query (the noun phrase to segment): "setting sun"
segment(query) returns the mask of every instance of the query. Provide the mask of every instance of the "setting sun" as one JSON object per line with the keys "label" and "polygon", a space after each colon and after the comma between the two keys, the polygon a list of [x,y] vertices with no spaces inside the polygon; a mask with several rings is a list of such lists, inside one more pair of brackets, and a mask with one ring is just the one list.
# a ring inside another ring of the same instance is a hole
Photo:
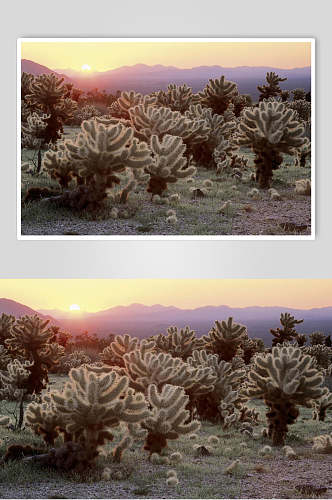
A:
{"label": "setting sun", "polygon": [[87,64],[83,64],[81,68],[82,71],[86,72],[91,70],[91,66],[90,66]]}
{"label": "setting sun", "polygon": [[70,311],[80,311],[80,306],[77,304],[71,304],[69,308]]}

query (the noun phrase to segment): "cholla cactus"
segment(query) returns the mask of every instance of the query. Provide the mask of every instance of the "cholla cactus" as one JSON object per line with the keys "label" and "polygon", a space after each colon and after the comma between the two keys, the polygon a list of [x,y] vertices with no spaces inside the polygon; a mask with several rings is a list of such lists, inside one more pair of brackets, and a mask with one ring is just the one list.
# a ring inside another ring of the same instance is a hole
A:
{"label": "cholla cactus", "polygon": [[82,184],[65,196],[65,201],[74,207],[80,209],[84,208],[93,209],[98,208],[107,196],[107,191],[121,181],[119,174],[124,173],[127,167],[132,170],[148,168],[152,160],[150,152],[146,144],[134,138],[134,129],[126,127],[120,123],[108,127],[93,120],[82,122],[80,133],[73,139],[68,139],[58,146],[59,151],[49,151],[45,154],[43,162],[44,168],[54,172],[57,166],[61,167],[62,162],[67,161]]}
{"label": "cholla cactus", "polygon": [[[142,394],[136,394],[133,390],[128,388],[129,382],[127,376],[120,377],[114,372],[99,376],[83,367],[72,369],[69,374],[69,379],[62,391],[54,391],[49,393],[49,398],[46,402],[48,406],[43,413],[43,408],[32,402],[28,407],[26,414],[26,422],[36,431],[45,435],[45,429],[52,429],[52,418],[54,426],[54,431],[65,435],[66,440],[80,446],[80,457],[75,459],[80,461],[82,466],[87,466],[93,462],[98,455],[101,447],[106,443],[113,440],[112,428],[116,427],[123,423],[127,424],[129,433],[149,415],[145,398]],[[127,434],[124,439],[127,447],[133,442]],[[49,434],[49,440],[54,440],[55,434]],[[120,443],[121,451],[125,446]]]}
{"label": "cholla cactus", "polygon": [[16,359],[9,362],[6,368],[6,371],[0,372],[0,400],[16,401],[15,416],[15,429],[21,429],[23,423],[24,411],[24,401],[29,400],[28,390],[29,388],[29,378],[31,374],[32,363],[28,361],[21,362],[20,360]]}
{"label": "cholla cactus", "polygon": [[12,359],[8,351],[4,346],[0,344],[0,374],[1,372],[1,371],[5,371],[7,370],[7,366],[10,362]]}
{"label": "cholla cactus", "polygon": [[35,77],[31,74],[24,72],[21,75],[21,100],[24,101],[25,101],[27,95],[31,93],[31,84],[34,80]]}
{"label": "cholla cactus", "polygon": [[150,178],[147,191],[153,195],[161,195],[167,188],[168,183],[174,183],[181,179],[189,177],[195,174],[197,168],[187,165],[188,161],[183,155],[186,149],[186,147],[181,138],[170,135],[166,135],[160,140],[157,135],[152,135],[150,142],[150,147],[154,157],[153,162],[145,170],[150,176]]}
{"label": "cholla cactus", "polygon": [[124,355],[125,367],[131,382],[131,386],[140,391],[146,393],[148,386],[152,384],[156,385],[159,391],[167,384],[182,387],[190,398],[188,408],[192,410],[198,397],[213,390],[216,379],[210,367],[194,367],[184,362],[179,358],[173,358],[170,354],[162,353],[156,354],[152,352],[144,352],[141,350],[136,350]]}
{"label": "cholla cactus", "polygon": [[276,97],[281,94],[281,89],[279,85],[279,83],[287,80],[287,78],[281,78],[274,72],[267,72],[266,77],[267,85],[259,86],[256,88],[258,89],[260,93],[259,100],[260,102],[264,100],[265,99]]}
{"label": "cholla cactus", "polygon": [[315,331],[310,334],[309,333],[310,343],[312,346],[317,345],[325,345],[325,341],[326,337],[324,333],[319,331]]}
{"label": "cholla cactus", "polygon": [[281,344],[285,342],[288,342],[297,338],[297,333],[295,327],[295,325],[303,323],[303,320],[296,320],[291,314],[286,312],[287,313],[281,313],[280,322],[283,328],[270,329],[270,333],[273,335],[272,346],[276,346],[277,344]]}
{"label": "cholla cactus", "polygon": [[174,357],[178,357],[185,361],[186,361],[188,357],[192,355],[193,350],[195,349],[196,337],[196,333],[187,326],[179,330],[178,327],[172,326],[167,329],[167,335],[160,334],[153,337],[154,342],[157,349],[163,352],[171,354]]}
{"label": "cholla cactus", "polygon": [[158,137],[161,141],[165,135],[169,135],[181,137],[186,145],[191,145],[201,143],[207,139],[209,131],[207,126],[204,120],[192,120],[184,116],[179,112],[173,111],[168,108],[162,107],[145,106],[141,104],[130,109],[129,111],[132,122],[136,130],[136,135],[141,139],[148,142],[154,134]]}
{"label": "cholla cactus", "polygon": [[222,152],[224,156],[230,153],[233,147],[228,140],[236,128],[236,121],[226,121],[223,115],[213,114],[213,110],[210,108],[205,108],[200,104],[195,105],[191,105],[184,115],[192,120],[204,120],[209,131],[206,140],[198,144],[192,144],[190,149],[196,162],[200,163],[207,167],[215,166],[216,160],[214,153],[217,151],[220,156]]}
{"label": "cholla cactus", "polygon": [[13,326],[15,322],[15,317],[11,315],[8,315],[4,313],[2,313],[0,317],[0,344],[5,346],[5,343],[6,339],[10,337]]}
{"label": "cholla cactus", "polygon": [[306,167],[307,157],[310,161],[311,157],[311,143],[309,139],[306,139],[306,140],[302,146],[297,150],[297,158],[295,162],[295,165],[297,165],[301,167]]}
{"label": "cholla cactus", "polygon": [[101,115],[101,113],[95,106],[87,104],[76,111],[74,115],[74,122],[79,125],[84,121],[93,118],[97,117]]}
{"label": "cholla cactus", "polygon": [[290,346],[272,347],[272,353],[265,355],[257,355],[248,376],[249,381],[244,393],[249,397],[263,399],[269,408],[266,415],[269,423],[268,435],[275,446],[283,445],[288,429],[288,425],[294,423],[299,414],[298,405],[311,406],[313,400],[321,397],[323,393],[323,376],[315,367],[315,363],[311,356],[303,355],[301,348]]}
{"label": "cholla cactus", "polygon": [[44,142],[47,143],[51,142],[54,143],[60,138],[63,131],[63,125],[67,120],[72,119],[77,106],[76,102],[66,98],[67,90],[63,83],[64,79],[59,79],[54,73],[49,74],[43,74],[36,77],[30,84],[30,94],[26,95],[26,100],[33,108],[49,115],[47,122],[47,126],[44,132]]}
{"label": "cholla cactus", "polygon": [[313,445],[312,449],[317,452],[319,453],[323,453],[330,454],[332,453],[332,434],[330,435],[321,435],[313,438]]}
{"label": "cholla cactus", "polygon": [[[315,344],[304,348],[304,353],[309,355],[313,357],[316,363],[316,367],[324,373],[325,377],[331,373],[332,365],[332,348],[327,346],[324,344]],[[316,332],[319,333],[321,332]]]}
{"label": "cholla cactus", "polygon": [[169,84],[166,92],[162,90],[153,94],[157,98],[156,104],[160,106],[169,108],[173,111],[178,111],[182,113],[187,111],[192,101],[193,97],[192,89],[185,84],[181,86],[177,86],[176,84]]}
{"label": "cholla cactus", "polygon": [[182,387],[176,387],[172,385],[164,385],[160,393],[156,385],[152,384],[148,386],[147,397],[152,409],[152,414],[143,421],[142,427],[148,431],[145,443],[144,449],[148,450],[150,454],[155,453],[160,454],[163,449],[167,446],[167,439],[173,440],[179,438],[179,436],[195,432],[200,429],[200,424],[196,419],[188,423],[189,415],[189,411],[185,409],[188,403],[189,398]]}
{"label": "cholla cactus", "polygon": [[305,100],[306,98],[306,92],[305,90],[301,88],[298,88],[291,91],[293,98],[293,102],[296,101],[301,100]]}
{"label": "cholla cactus", "polygon": [[48,329],[49,320],[43,320],[36,316],[24,316],[18,319],[12,329],[10,337],[6,340],[6,344],[9,350],[23,357],[26,360],[34,363],[29,367],[30,375],[27,384],[27,394],[40,393],[45,387],[48,380],[48,370],[58,364],[60,358],[64,352],[64,348],[55,343],[50,343],[53,333]]}
{"label": "cholla cactus", "polygon": [[252,359],[255,354],[264,352],[265,351],[265,347],[264,342],[262,339],[258,338],[251,338],[247,335],[243,337],[241,344],[241,357],[243,358],[245,365],[249,365]]}
{"label": "cholla cactus", "polygon": [[201,347],[210,352],[217,354],[220,360],[229,361],[237,354],[241,343],[247,332],[246,327],[243,325],[233,322],[233,318],[229,317],[227,321],[215,321],[215,325],[206,336],[203,336],[201,340]]}
{"label": "cholla cactus", "polygon": [[297,114],[299,120],[306,122],[310,120],[311,118],[311,103],[305,100],[300,99],[302,100],[296,100],[291,102],[287,104],[288,108],[294,110]]}
{"label": "cholla cactus", "polygon": [[21,128],[22,134],[21,147],[29,149],[35,149],[39,151],[45,143],[44,141],[46,126],[47,128],[47,121],[51,115],[44,114],[40,115],[37,113],[33,113],[27,116],[26,124],[22,124]]}
{"label": "cholla cactus", "polygon": [[275,101],[262,101],[257,108],[247,109],[243,112],[243,119],[239,125],[239,135],[237,136],[236,143],[241,146],[251,146],[256,156],[255,160],[256,168],[256,179],[259,183],[261,188],[269,187],[273,174],[273,170],[278,169],[283,160],[281,153],[291,154],[305,142],[304,128],[296,119],[295,112],[287,108],[283,103]]}
{"label": "cholla cactus", "polygon": [[313,404],[313,418],[314,420],[325,421],[326,415],[327,410],[332,409],[332,393],[329,391],[327,387],[325,387],[322,396],[318,399],[315,400]]}
{"label": "cholla cactus", "polygon": [[123,120],[130,120],[130,109],[140,104],[146,109],[149,106],[155,105],[157,100],[156,96],[152,95],[148,95],[144,96],[141,94],[134,91],[127,92],[121,92],[121,94],[117,100],[113,102],[109,109],[110,115],[115,118]]}
{"label": "cholla cactus", "polygon": [[238,91],[236,83],[225,79],[225,76],[221,76],[221,78],[217,79],[210,79],[209,82],[202,91],[198,93],[199,98],[202,105],[213,109],[214,113],[221,115],[226,111],[233,98],[238,95]]}
{"label": "cholla cactus", "polygon": [[103,350],[100,356],[104,363],[111,366],[115,366],[124,367],[125,365],[124,359],[124,355],[133,351],[139,349],[144,357],[145,352],[151,351],[155,346],[155,342],[152,340],[140,340],[135,337],[131,337],[127,334],[121,336],[119,335],[115,336],[114,341],[107,347]]}
{"label": "cholla cactus", "polygon": [[209,354],[204,350],[194,350],[192,357],[188,358],[188,363],[194,368],[203,367],[210,368],[215,378],[214,387],[212,391],[197,398],[195,403],[197,411],[201,419],[213,422],[220,422],[224,428],[236,423],[240,418],[240,414],[238,410],[242,407],[243,399],[239,392],[240,387],[244,380],[245,374],[245,370],[234,370],[232,364],[222,360],[219,362],[217,354]]}
{"label": "cholla cactus", "polygon": [[85,364],[91,363],[91,359],[84,351],[76,350],[62,357],[56,371],[59,373],[68,373],[73,368],[77,368]]}

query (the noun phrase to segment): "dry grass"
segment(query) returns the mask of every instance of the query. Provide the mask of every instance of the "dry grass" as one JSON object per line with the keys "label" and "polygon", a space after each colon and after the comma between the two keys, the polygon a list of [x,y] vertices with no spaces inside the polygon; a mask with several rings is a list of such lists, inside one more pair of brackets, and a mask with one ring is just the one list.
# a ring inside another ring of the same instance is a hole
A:
{"label": "dry grass", "polygon": [[[293,166],[293,158],[286,156],[283,167],[275,172],[272,186],[281,194],[282,201],[271,201],[268,191],[261,191],[261,200],[252,200],[247,193],[255,186],[248,173],[243,180],[237,180],[228,175],[219,175],[200,167],[193,183],[188,184],[186,179],[170,186],[169,194],[180,194],[180,199],[165,205],[151,201],[151,196],[142,187],[131,194],[126,207],[116,205],[110,200],[105,204],[105,208],[93,215],[84,212],[76,213],[54,206],[47,206],[43,203],[35,202],[22,206],[22,235],[62,235],[66,234],[89,235],[285,235],[310,234],[311,220],[310,196],[302,196],[294,192],[295,181],[301,178],[310,178],[310,167],[302,168]],[[38,176],[22,173],[22,190],[23,196],[30,187],[41,186],[56,188],[57,184],[44,175]],[[195,199],[190,192],[190,188],[206,189],[204,183],[207,179],[212,181],[212,187],[208,189],[205,197]],[[176,210],[176,224],[167,221],[166,213],[170,208]],[[249,159],[249,164],[253,167],[253,155],[248,149],[242,149],[241,154]],[[110,212],[114,206],[120,209],[119,219],[111,219]],[[33,152],[24,150],[22,160],[26,161],[33,156]],[[226,210],[219,210],[228,200],[232,203]],[[77,129],[72,127],[65,130],[68,135],[73,134]]]}
{"label": "dry grass", "polygon": [[[296,490],[295,485],[309,482],[327,487],[327,491],[320,498],[332,498],[332,481],[330,476],[332,456],[318,454],[311,451],[312,437],[332,431],[332,415],[324,422],[315,422],[310,419],[311,413],[310,409],[301,408],[301,414],[295,425],[291,426],[286,443],[292,447],[298,456],[298,460],[288,461],[281,449],[274,449],[270,457],[260,457],[258,450],[270,442],[264,438],[246,438],[234,428],[224,431],[218,426],[204,423],[195,441],[185,437],[170,443],[166,453],[180,452],[183,457],[182,461],[171,466],[150,464],[146,452],[142,450],[143,442],[136,442],[132,449],[127,451],[120,466],[112,463],[110,453],[114,443],[105,448],[106,456],[99,458],[96,468],[83,475],[58,473],[52,470],[18,462],[7,464],[0,469],[0,498],[175,498],[299,498],[304,496]],[[2,429],[0,435],[3,440],[1,447],[2,454],[7,445],[18,442],[40,445],[42,441],[27,430],[17,433]],[[205,445],[211,435],[218,436],[219,440],[212,448],[211,456],[197,457],[193,448],[194,444]],[[108,467],[113,471],[120,469],[126,479],[106,481],[101,479],[104,467]],[[176,469],[179,485],[171,488],[166,485],[167,472],[170,468]],[[264,403],[255,401],[254,405],[258,408],[261,414],[261,423],[254,429],[257,434],[265,426]],[[239,470],[227,475],[224,471],[235,459],[240,461]],[[65,376],[58,377],[52,376],[51,382],[55,388],[61,386],[66,380]],[[245,448],[240,444],[244,441],[248,444]],[[115,443],[121,438],[117,435]]]}

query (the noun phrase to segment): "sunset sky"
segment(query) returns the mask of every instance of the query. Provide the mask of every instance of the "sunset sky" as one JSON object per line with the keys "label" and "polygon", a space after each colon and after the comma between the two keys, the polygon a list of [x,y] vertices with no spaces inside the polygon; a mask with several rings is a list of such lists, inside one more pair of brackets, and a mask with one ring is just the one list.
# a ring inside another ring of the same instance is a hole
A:
{"label": "sunset sky", "polygon": [[310,55],[310,42],[171,42],[70,42],[42,42],[22,42],[22,59],[28,59],[53,69],[71,69],[80,70],[84,65],[91,67],[91,71],[104,71],[127,65],[133,65],[140,63],[151,65],[159,64],[176,66],[182,68],[188,68],[203,65],[220,65],[225,67],[248,66],[272,66],[284,69],[298,67],[310,66],[311,62]]}
{"label": "sunset sky", "polygon": [[332,279],[320,280],[286,280],[252,279],[242,280],[238,279],[200,280],[181,279],[177,280],[165,279],[55,279],[5,279],[0,281],[0,297],[15,300],[34,309],[52,309],[69,310],[70,306],[76,304],[84,311],[93,312],[119,305],[127,305],[134,303],[172,305],[182,308],[192,308],[208,305],[228,305],[234,307],[257,306],[283,306],[307,309],[314,307],[332,306]]}

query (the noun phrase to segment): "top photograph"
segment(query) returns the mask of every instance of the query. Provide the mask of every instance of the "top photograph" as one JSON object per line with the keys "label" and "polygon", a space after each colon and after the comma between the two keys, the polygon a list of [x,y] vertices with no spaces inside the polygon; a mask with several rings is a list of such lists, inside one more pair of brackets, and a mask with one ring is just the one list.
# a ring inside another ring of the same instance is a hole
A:
{"label": "top photograph", "polygon": [[20,38],[17,47],[17,239],[118,239],[243,240],[247,239],[311,240],[315,238],[315,143],[315,41],[311,38],[113,38]]}

